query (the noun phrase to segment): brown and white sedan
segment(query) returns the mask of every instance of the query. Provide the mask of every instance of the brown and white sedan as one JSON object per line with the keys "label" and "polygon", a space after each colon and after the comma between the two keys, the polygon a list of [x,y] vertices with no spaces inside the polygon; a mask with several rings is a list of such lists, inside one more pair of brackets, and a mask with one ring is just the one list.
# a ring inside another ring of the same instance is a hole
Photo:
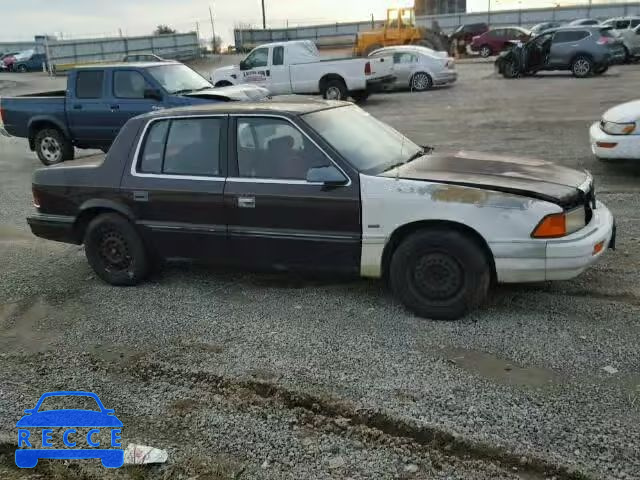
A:
{"label": "brown and white sedan", "polygon": [[581,273],[615,243],[614,219],[608,209],[596,200],[591,175],[542,161],[468,152],[436,153],[415,143],[352,104],[342,102],[306,101],[209,105],[162,111],[134,118],[125,125],[107,155],[37,170],[32,181],[36,214],[28,218],[33,233],[43,238],[85,245],[87,259],[100,278],[114,285],[134,285],[144,280],[153,265],[163,258],[183,258],[258,269],[330,271],[375,278],[386,277],[399,300],[421,316],[443,319],[457,319],[486,299],[491,282],[520,282],[569,279]]}

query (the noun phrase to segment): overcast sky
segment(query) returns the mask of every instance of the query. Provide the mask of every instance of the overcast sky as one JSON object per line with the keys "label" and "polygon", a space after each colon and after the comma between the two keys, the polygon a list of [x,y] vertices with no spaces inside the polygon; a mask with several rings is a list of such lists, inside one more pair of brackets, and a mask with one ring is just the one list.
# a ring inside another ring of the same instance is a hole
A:
{"label": "overcast sky", "polygon": [[[200,23],[201,37],[211,37],[211,28],[208,7],[213,6],[217,34],[221,35],[225,42],[232,42],[232,29],[239,23],[261,26],[261,0],[142,0],[0,0],[2,21],[0,28],[0,41],[21,40],[31,40],[35,34],[63,34],[64,38],[75,38],[112,35],[117,35],[120,28],[125,35],[141,35],[151,33],[157,24],[167,24],[181,32],[195,29],[196,21]],[[413,0],[265,0],[268,25],[275,27],[284,27],[288,19],[290,25],[362,20],[367,19],[373,13],[376,18],[384,18],[386,7],[396,4],[413,4]],[[518,8],[519,0],[491,0],[492,9],[509,8]],[[552,0],[521,0],[521,6],[548,7],[558,2]],[[469,11],[486,11],[488,0],[467,0]],[[565,5],[578,0],[558,0]]]}

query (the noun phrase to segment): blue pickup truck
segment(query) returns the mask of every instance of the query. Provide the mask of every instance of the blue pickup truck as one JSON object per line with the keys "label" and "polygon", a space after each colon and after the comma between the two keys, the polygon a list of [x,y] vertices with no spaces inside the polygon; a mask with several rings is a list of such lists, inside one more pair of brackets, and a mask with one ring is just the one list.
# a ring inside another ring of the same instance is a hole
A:
{"label": "blue pickup truck", "polygon": [[14,136],[28,139],[31,150],[35,151],[43,164],[50,165],[73,159],[74,148],[99,149],[106,152],[122,127],[132,117],[155,110],[215,102],[242,101],[254,101],[267,98],[270,94],[265,88],[249,85],[215,88],[194,70],[179,62],[150,62],[146,63],[127,63],[79,67],[69,72],[66,90],[0,98],[0,133],[6,136]]}

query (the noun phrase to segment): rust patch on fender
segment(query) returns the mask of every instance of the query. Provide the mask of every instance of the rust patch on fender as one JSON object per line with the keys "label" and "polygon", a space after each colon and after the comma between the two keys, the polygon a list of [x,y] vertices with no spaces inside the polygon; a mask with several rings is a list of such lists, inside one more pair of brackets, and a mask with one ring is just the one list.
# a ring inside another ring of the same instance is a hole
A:
{"label": "rust patch on fender", "polygon": [[445,185],[432,189],[431,194],[432,199],[437,201],[474,204],[486,204],[493,195],[496,195],[491,192],[452,185]]}

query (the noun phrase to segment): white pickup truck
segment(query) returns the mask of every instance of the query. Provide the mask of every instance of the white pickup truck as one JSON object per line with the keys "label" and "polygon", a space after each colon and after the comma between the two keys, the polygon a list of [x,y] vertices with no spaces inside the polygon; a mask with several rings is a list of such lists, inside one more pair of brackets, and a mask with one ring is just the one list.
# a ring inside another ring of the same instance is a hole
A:
{"label": "white pickup truck", "polygon": [[385,85],[393,83],[395,79],[393,75],[393,62],[391,57],[330,59],[323,59],[314,43],[308,40],[268,43],[255,48],[249,54],[238,66],[230,66],[217,69],[211,75],[211,82],[218,87],[249,83],[267,88],[274,95],[299,94],[321,94],[325,99],[344,100],[350,96],[357,101],[364,101],[372,93],[383,89]]}

